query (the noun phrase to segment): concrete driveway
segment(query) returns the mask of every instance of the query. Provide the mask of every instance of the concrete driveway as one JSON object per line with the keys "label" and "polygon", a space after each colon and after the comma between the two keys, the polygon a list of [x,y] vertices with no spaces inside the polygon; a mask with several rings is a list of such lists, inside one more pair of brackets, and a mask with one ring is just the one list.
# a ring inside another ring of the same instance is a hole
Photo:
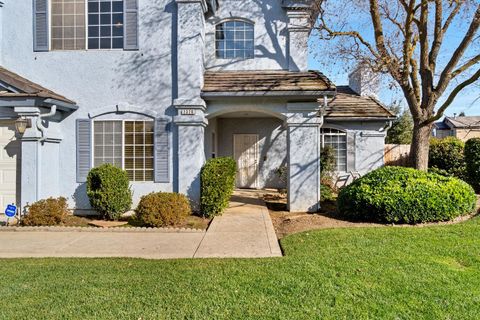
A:
{"label": "concrete driveway", "polygon": [[98,230],[92,231],[66,231],[62,230],[54,231],[23,231],[18,227],[15,232],[7,228],[0,228],[0,258],[49,257],[123,257],[155,259],[190,258],[249,258],[278,257],[282,255],[268,211],[263,202],[255,191],[237,191],[233,197],[229,208],[221,217],[215,217],[207,231],[185,231],[175,232],[134,230],[102,231]]}

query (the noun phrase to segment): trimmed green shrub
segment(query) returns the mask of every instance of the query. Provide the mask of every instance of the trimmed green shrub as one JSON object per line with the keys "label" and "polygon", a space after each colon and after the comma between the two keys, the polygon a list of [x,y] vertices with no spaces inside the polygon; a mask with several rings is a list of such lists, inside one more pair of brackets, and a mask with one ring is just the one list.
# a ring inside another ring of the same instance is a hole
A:
{"label": "trimmed green shrub", "polygon": [[465,151],[466,169],[468,181],[473,187],[477,193],[480,193],[480,138],[472,138],[467,141],[465,145]]}
{"label": "trimmed green shrub", "polygon": [[443,139],[431,139],[429,153],[429,167],[443,170],[458,178],[465,179],[465,164],[464,149],[465,145],[464,142],[454,137],[448,137]]}
{"label": "trimmed green shrub", "polygon": [[227,157],[221,157],[208,160],[202,169],[201,174],[201,206],[202,214],[206,217],[211,217],[222,214],[224,210],[228,207],[229,201],[234,189],[236,174],[236,164],[233,158]]}
{"label": "trimmed green shrub", "polygon": [[52,226],[59,225],[64,223],[66,217],[69,213],[67,205],[67,200],[63,196],[58,198],[50,198],[38,201],[31,204],[28,208],[28,212],[23,218],[22,216],[21,224],[27,226]]}
{"label": "trimmed green shrub", "polygon": [[320,189],[320,200],[321,202],[328,201],[333,201],[337,198],[336,197],[334,190],[331,187],[327,185],[321,184]]}
{"label": "trimmed green shrub", "polygon": [[151,193],[142,197],[135,211],[137,219],[142,225],[150,227],[156,227],[175,226],[183,222],[191,213],[190,203],[187,197],[183,194],[158,192],[159,193]]}
{"label": "trimmed green shrub", "polygon": [[120,216],[131,208],[132,202],[132,193],[127,172],[111,164],[103,164],[101,166],[91,169],[87,177],[87,192],[92,208],[96,210],[104,219],[117,220]]}
{"label": "trimmed green shrub", "polygon": [[341,190],[338,199],[338,210],[345,216],[354,219],[375,221],[389,223],[406,223],[410,224],[428,222],[447,221],[462,215],[471,213],[474,209],[476,201],[476,197],[470,185],[456,178],[442,176],[437,174],[420,171],[411,168],[395,167],[385,167],[369,173]]}

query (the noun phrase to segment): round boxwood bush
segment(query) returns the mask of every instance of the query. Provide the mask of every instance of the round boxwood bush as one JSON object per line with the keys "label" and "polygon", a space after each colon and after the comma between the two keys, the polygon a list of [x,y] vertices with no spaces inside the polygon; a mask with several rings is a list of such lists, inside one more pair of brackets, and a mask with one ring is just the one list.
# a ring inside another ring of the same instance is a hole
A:
{"label": "round boxwood bush", "polygon": [[38,201],[33,203],[27,207],[28,211],[26,215],[22,217],[21,224],[27,226],[53,226],[63,224],[65,221],[65,219],[69,213],[67,205],[67,200],[63,196],[58,198],[50,198]]}
{"label": "round boxwood bush", "polygon": [[236,164],[235,160],[229,157],[221,157],[208,160],[202,169],[201,174],[201,206],[202,214],[206,217],[211,217],[222,214],[224,210],[228,207],[230,198],[234,190],[236,175]]}
{"label": "round boxwood bush", "polygon": [[429,167],[446,171],[451,175],[464,180],[465,174],[465,160],[464,153],[465,143],[456,137],[447,137],[443,139],[431,139],[429,153]]}
{"label": "round boxwood bush", "polygon": [[191,215],[191,209],[189,200],[185,195],[176,193],[167,193],[159,192],[157,193],[151,193],[142,197],[135,211],[137,219],[142,225],[150,227],[157,227],[174,226],[183,222],[187,216]]}
{"label": "round boxwood bush", "polygon": [[87,177],[87,194],[89,198],[91,206],[101,215],[106,219],[117,220],[124,213],[131,209],[132,201],[132,193],[127,172],[111,164],[103,164],[101,166],[91,169]]}
{"label": "round boxwood bush", "polygon": [[342,189],[338,197],[338,210],[345,216],[352,219],[374,221],[388,223],[406,223],[410,224],[428,222],[447,221],[462,215],[471,213],[475,207],[476,197],[471,186],[459,179],[416,170],[411,168],[395,167],[384,167],[368,174]]}
{"label": "round boxwood bush", "polygon": [[472,138],[467,141],[465,145],[465,156],[468,180],[473,187],[477,193],[480,193],[480,138]]}

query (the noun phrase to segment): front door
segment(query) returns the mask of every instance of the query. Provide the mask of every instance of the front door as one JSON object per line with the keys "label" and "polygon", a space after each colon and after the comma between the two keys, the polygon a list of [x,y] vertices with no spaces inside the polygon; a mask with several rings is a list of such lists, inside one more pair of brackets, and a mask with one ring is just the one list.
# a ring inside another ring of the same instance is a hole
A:
{"label": "front door", "polygon": [[236,186],[239,188],[257,188],[258,166],[258,135],[254,134],[234,134],[234,155],[237,165],[237,173]]}

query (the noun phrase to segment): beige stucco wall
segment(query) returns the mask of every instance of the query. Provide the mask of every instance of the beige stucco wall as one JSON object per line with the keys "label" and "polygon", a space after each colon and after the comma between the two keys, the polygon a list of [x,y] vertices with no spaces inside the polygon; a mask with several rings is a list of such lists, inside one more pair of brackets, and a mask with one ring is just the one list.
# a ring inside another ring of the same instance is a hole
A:
{"label": "beige stucco wall", "polygon": [[455,136],[461,140],[464,141],[466,141],[472,138],[479,138],[480,136],[480,129],[456,129],[455,132]]}

